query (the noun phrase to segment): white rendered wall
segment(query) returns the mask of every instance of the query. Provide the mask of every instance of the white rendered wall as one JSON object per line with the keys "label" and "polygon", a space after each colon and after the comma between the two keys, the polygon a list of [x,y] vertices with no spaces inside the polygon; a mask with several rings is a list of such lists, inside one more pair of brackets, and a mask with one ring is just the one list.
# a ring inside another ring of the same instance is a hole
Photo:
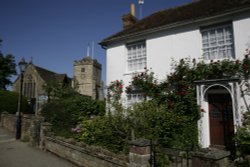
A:
{"label": "white rendered wall", "polygon": [[233,22],[234,35],[235,49],[236,59],[240,59],[240,60],[244,58],[244,54],[246,49],[249,48],[250,50],[250,13],[245,13],[247,14],[243,14],[234,18],[235,19]]}
{"label": "white rendered wall", "polygon": [[[184,27],[178,28],[155,34],[145,37],[146,42],[147,62],[147,67],[148,69],[152,68],[152,70],[155,74],[159,80],[165,79],[167,74],[171,73],[171,68],[172,58],[178,62],[182,58],[188,58],[186,57],[195,58],[199,61],[202,56],[202,42],[200,30],[200,25],[194,25],[189,27]],[[123,80],[126,86],[128,85],[131,79],[131,73],[126,73],[126,48],[125,44],[123,44],[118,46],[107,49],[107,86],[111,81],[118,80]],[[232,22],[234,38],[235,58],[241,60],[244,58],[245,49],[250,48],[250,13],[246,13],[232,17]],[[210,144],[209,123],[208,106],[206,101],[202,101],[200,105],[207,111],[201,115],[202,116],[198,123],[199,127],[200,137],[200,143],[202,147],[208,147]],[[243,106],[245,105],[242,97],[238,97],[238,111],[241,111]],[[246,99],[249,106],[250,102],[250,95]],[[122,102],[126,101],[125,94],[123,94]],[[238,124],[236,120],[234,120],[234,124]],[[206,22],[208,26],[210,24]],[[217,20],[215,23],[219,21]]]}
{"label": "white rendered wall", "polygon": [[[200,31],[197,27],[196,29],[192,29],[185,32],[181,32],[178,30],[173,30],[170,35],[170,32],[159,34],[156,36],[151,36],[146,40],[147,68],[152,68],[152,71],[156,74],[159,79],[165,79],[167,74],[169,73],[171,68],[172,58],[177,61],[182,58],[190,57],[193,58],[201,58],[202,50],[201,45],[202,47]],[[107,49],[107,85],[112,81],[119,79],[121,79],[127,83],[131,78],[131,73],[126,73],[126,48],[124,44],[119,46],[110,48]],[[160,35],[162,37],[156,37]]]}
{"label": "white rendered wall", "polygon": [[160,33],[161,37],[153,36],[152,36],[148,39],[146,44],[147,52],[147,67],[152,69],[158,77],[161,81],[161,79],[165,79],[167,74],[171,73],[171,68],[172,60],[174,60],[178,62],[181,58],[201,58],[202,52],[202,48],[201,37],[200,32],[198,28],[191,28],[183,30],[177,29],[169,31],[166,33]]}
{"label": "white rendered wall", "polygon": [[[245,13],[240,15],[236,17],[234,17],[233,26],[234,31],[234,35],[235,49],[236,59],[242,60],[244,58],[244,54],[246,49],[250,49],[250,13],[248,12]],[[250,106],[250,96],[248,95],[244,95],[245,101],[242,97],[240,90],[238,90],[239,92],[238,99],[238,109],[240,114],[239,116],[241,117],[243,112],[247,111],[246,105]],[[240,118],[239,120],[239,124],[241,124]],[[247,89],[244,87],[243,85],[243,89]]]}
{"label": "white rendered wall", "polygon": [[[146,42],[147,62],[147,69],[153,68],[151,69],[160,80],[165,79],[167,74],[171,73],[171,67],[172,59],[178,62],[182,58],[195,58],[199,60],[202,58],[202,42],[200,30],[200,25],[195,25],[191,26],[185,26],[178,28],[159,33],[145,37]],[[126,60],[126,48],[125,44],[121,44],[107,49],[107,85],[112,81],[122,79],[126,84],[130,81],[131,77],[131,73],[126,72],[127,65]],[[239,16],[235,16],[231,19],[234,19],[232,23],[234,32],[235,58],[242,60],[244,57],[245,48],[250,47],[250,14],[246,13]]]}

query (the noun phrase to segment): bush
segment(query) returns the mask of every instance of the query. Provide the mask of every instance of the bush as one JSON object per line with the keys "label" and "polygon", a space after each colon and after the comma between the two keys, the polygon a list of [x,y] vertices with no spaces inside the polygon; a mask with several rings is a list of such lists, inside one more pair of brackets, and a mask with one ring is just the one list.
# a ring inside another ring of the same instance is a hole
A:
{"label": "bush", "polygon": [[81,131],[82,131],[76,139],[84,142],[87,144],[100,146],[117,153],[119,152],[128,153],[128,142],[131,138],[130,137],[130,130],[127,118],[125,117],[121,114],[116,114],[114,115],[108,115],[100,117],[98,117],[92,120],[83,120],[81,123]]}
{"label": "bush", "polygon": [[97,101],[93,100],[89,97],[78,94],[74,94],[74,95],[62,98],[52,100],[52,101],[46,104],[45,105],[42,110],[42,114],[45,118],[45,120],[53,124],[53,129],[57,132],[64,136],[70,136],[71,132],[71,128],[74,128],[78,124],[80,120],[93,117],[95,116],[104,115],[105,111],[105,103],[100,101]]}
{"label": "bush", "polygon": [[243,114],[243,122],[242,126],[237,127],[237,131],[235,135],[235,140],[237,143],[237,152],[238,156],[242,156],[243,157],[247,155],[250,155],[250,112],[248,111]]}
{"label": "bush", "polygon": [[[19,93],[9,91],[1,90],[0,91],[0,113],[4,112],[8,112],[10,114],[15,114],[17,111],[18,103]],[[21,112],[24,113],[30,113],[30,109],[26,98],[24,97],[23,96],[22,103],[22,108]]]}
{"label": "bush", "polygon": [[196,121],[192,121],[189,117],[184,115],[180,112],[174,112],[168,109],[167,109],[165,105],[160,105],[155,101],[147,101],[149,102],[144,102],[140,104],[136,104],[133,108],[129,113],[130,123],[133,127],[136,138],[142,138],[151,139],[158,142],[161,146],[167,147],[184,148],[188,146],[192,146],[194,147],[198,145],[198,140],[197,125]]}
{"label": "bush", "polygon": [[198,146],[198,138],[197,125],[196,121],[191,121],[188,116],[183,116],[182,114],[169,111],[168,112],[164,106],[158,106],[157,102],[153,101],[149,101],[134,105],[133,110],[129,110],[125,113],[117,112],[111,115],[108,115],[91,120],[83,120],[81,123],[81,131],[79,136],[77,136],[77,140],[83,141],[88,144],[98,145],[106,148],[114,152],[120,152],[127,153],[128,149],[128,142],[129,140],[142,138],[151,140],[156,141],[162,146],[169,147],[184,148],[192,146],[194,147]]}

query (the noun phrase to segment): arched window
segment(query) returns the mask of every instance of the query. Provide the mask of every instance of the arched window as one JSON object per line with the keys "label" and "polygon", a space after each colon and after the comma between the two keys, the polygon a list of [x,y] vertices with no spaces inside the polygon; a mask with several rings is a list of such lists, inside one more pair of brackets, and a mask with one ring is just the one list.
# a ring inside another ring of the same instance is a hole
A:
{"label": "arched window", "polygon": [[36,90],[36,84],[34,78],[33,79],[32,75],[29,75],[25,78],[24,83],[24,96],[31,99],[31,98],[35,98]]}

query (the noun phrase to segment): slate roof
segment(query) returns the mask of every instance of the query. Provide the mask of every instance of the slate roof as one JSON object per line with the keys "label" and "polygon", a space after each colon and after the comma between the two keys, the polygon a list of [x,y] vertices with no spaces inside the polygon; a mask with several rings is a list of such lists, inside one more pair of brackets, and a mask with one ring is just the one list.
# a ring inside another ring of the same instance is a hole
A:
{"label": "slate roof", "polygon": [[45,82],[47,82],[51,80],[56,80],[60,82],[70,82],[71,79],[69,77],[68,78],[66,74],[58,74],[56,73],[43,68],[33,65],[35,69],[36,69],[38,73]]}
{"label": "slate roof", "polygon": [[115,34],[104,39],[100,43],[101,46],[107,46],[120,40],[127,37],[137,33],[144,32],[148,30],[158,28],[164,26],[187,21],[186,22],[203,18],[209,17],[236,10],[250,7],[250,0],[198,0],[200,1],[193,2],[185,5],[172,8],[167,8],[169,9],[159,11],[148,16],[141,20],[140,20],[131,27],[123,30]]}

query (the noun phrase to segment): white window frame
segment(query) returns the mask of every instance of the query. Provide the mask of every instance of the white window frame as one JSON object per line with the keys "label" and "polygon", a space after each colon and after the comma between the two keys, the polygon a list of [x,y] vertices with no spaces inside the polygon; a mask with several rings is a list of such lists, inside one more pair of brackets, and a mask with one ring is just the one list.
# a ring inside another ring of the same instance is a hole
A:
{"label": "white window frame", "polygon": [[144,99],[143,93],[129,93],[131,94],[127,94],[127,103],[126,104],[127,108],[129,107],[133,107],[131,106],[135,103],[139,103],[143,101]]}
{"label": "white window frame", "polygon": [[234,59],[235,57],[234,49],[234,45],[233,28],[231,22],[230,24],[226,24],[214,26],[213,27],[205,28],[201,29],[202,43],[203,56],[204,60],[215,60],[230,59]]}
{"label": "white window frame", "polygon": [[141,42],[136,42],[131,44],[127,44],[126,46],[127,50],[127,72],[134,72],[143,70],[147,65],[146,47],[146,42],[144,41],[139,41]]}

